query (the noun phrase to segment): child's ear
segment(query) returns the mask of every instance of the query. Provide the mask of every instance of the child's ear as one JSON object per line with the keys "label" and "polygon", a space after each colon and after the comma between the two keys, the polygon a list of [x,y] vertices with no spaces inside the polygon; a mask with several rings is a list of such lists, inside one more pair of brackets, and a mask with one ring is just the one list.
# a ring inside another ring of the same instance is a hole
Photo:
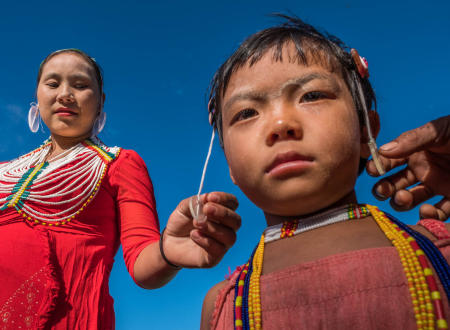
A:
{"label": "child's ear", "polygon": [[[370,151],[368,144],[369,140],[368,130],[366,126],[364,126],[361,132],[361,158],[367,159],[371,156]],[[368,111],[369,121],[371,126],[371,130],[374,140],[378,136],[380,129],[380,125],[379,116],[377,112],[373,110],[369,110],[371,111]]]}
{"label": "child's ear", "polygon": [[231,169],[229,166],[229,171],[230,177],[233,183],[236,185],[236,182]]}

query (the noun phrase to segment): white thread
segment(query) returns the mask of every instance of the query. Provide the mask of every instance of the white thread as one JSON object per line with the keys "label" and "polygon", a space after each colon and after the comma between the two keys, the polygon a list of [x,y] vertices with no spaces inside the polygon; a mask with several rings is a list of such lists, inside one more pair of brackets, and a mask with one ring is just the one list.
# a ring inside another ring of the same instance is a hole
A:
{"label": "white thread", "polygon": [[204,165],[201,178],[199,189],[197,195],[197,196],[200,201],[200,195],[203,188],[204,181],[206,173],[206,171],[209,161],[211,153],[215,135],[215,130],[213,129],[212,133],[209,147],[206,159]]}

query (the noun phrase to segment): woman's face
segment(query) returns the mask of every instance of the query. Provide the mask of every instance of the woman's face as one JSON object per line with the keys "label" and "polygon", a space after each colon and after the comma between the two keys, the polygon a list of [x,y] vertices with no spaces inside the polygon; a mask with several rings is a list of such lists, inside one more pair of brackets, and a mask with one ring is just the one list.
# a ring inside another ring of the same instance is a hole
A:
{"label": "woman's face", "polygon": [[96,78],[94,68],[81,56],[75,53],[68,52],[60,54],[54,56],[44,65],[37,89],[37,96],[41,117],[53,136],[59,136],[69,138],[77,138],[82,139],[90,136],[94,122],[101,109],[101,102],[100,87]]}

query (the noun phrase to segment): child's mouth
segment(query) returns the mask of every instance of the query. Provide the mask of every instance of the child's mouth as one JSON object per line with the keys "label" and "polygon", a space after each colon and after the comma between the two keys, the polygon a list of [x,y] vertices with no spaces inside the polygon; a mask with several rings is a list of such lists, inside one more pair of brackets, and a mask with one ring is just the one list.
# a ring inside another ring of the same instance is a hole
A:
{"label": "child's mouth", "polygon": [[272,162],[267,168],[265,172],[275,177],[283,177],[288,176],[294,174],[298,174],[304,171],[308,167],[309,167],[314,158],[302,155],[301,155],[293,151],[289,152],[278,154]]}

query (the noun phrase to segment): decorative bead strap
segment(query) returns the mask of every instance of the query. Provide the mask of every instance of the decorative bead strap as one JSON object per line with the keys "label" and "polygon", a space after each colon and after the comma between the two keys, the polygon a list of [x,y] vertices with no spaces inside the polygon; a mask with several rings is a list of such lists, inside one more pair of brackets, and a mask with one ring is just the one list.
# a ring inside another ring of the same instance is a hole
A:
{"label": "decorative bead strap", "polygon": [[392,221],[383,213],[373,206],[367,206],[371,212],[374,219],[388,238],[396,248],[401,260],[408,283],[414,311],[416,322],[418,329],[434,329],[436,324],[438,329],[447,329],[448,327],[443,311],[443,306],[441,298],[433,272],[429,266],[424,252],[419,246],[414,238]]}
{"label": "decorative bead strap", "polygon": [[404,224],[391,215],[387,213],[385,213],[387,217],[410,235],[413,236],[419,245],[424,251],[430,262],[432,263],[433,267],[438,275],[446,293],[448,300],[450,304],[450,268],[445,258],[437,247],[428,238]]}

